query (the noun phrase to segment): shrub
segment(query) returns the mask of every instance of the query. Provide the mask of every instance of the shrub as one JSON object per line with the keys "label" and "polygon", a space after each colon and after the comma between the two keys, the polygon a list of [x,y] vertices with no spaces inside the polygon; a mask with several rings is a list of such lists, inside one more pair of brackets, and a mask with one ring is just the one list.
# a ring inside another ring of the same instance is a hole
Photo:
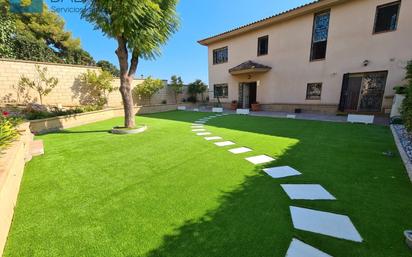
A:
{"label": "shrub", "polygon": [[47,77],[47,67],[42,68],[38,65],[35,66],[38,76],[39,77],[35,80],[31,80],[27,77],[23,75],[20,79],[19,83],[19,87],[22,88],[28,89],[29,88],[34,90],[38,93],[39,97],[40,103],[43,104],[43,97],[48,95],[57,85],[59,81],[58,80],[57,78],[53,77]]}
{"label": "shrub", "polygon": [[149,104],[151,103],[151,99],[153,95],[154,95],[165,86],[163,81],[159,79],[154,79],[150,77],[148,77],[142,84],[138,85],[134,88],[132,92],[135,97],[141,98],[145,98],[149,99]]}
{"label": "shrub", "polygon": [[406,69],[407,71],[406,76],[407,84],[405,88],[405,98],[402,104],[401,111],[401,113],[402,119],[408,131],[412,132],[412,61],[410,61],[407,66]]}
{"label": "shrub", "polygon": [[406,94],[406,87],[404,86],[397,86],[393,88],[395,89],[394,90],[396,94],[400,94],[402,95]]}
{"label": "shrub", "polygon": [[[202,98],[203,101],[203,94],[205,93],[207,89],[207,85],[202,82],[202,81],[198,79],[194,82],[190,83],[188,87],[188,92],[190,95],[190,97],[188,99],[189,102],[197,103],[197,95],[200,94],[201,94]],[[190,99],[192,100],[189,100]]]}
{"label": "shrub", "polygon": [[195,103],[197,102],[197,97],[195,96],[189,96],[187,99],[188,102]]}
{"label": "shrub", "polygon": [[15,127],[17,125],[18,121],[17,119],[11,118],[7,112],[3,112],[0,118],[0,149],[4,148],[7,145],[18,137],[18,132]]}
{"label": "shrub", "polygon": [[108,103],[108,94],[112,92],[117,89],[117,88],[112,85],[113,77],[111,73],[107,71],[103,71],[98,74],[96,71],[87,70],[87,72],[80,75],[80,86],[79,90],[81,94],[80,100],[81,104],[85,105],[89,105],[98,106],[102,107]]}

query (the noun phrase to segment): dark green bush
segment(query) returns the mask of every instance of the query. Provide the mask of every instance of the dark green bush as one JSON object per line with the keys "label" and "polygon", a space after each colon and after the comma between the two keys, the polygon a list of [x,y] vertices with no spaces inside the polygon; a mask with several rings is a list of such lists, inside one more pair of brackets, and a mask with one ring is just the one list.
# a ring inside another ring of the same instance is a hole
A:
{"label": "dark green bush", "polygon": [[400,94],[402,95],[406,94],[406,87],[404,86],[398,86],[394,87],[394,89],[396,94]]}
{"label": "dark green bush", "polygon": [[407,71],[406,78],[408,82],[405,88],[405,99],[403,102],[401,109],[401,114],[404,124],[408,131],[412,132],[412,61],[410,61],[407,66],[406,69]]}

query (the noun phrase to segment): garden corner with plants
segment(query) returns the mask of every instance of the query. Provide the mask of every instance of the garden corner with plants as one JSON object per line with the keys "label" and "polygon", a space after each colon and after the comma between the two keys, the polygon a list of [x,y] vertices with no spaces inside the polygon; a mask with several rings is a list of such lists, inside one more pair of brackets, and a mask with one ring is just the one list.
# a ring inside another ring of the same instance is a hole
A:
{"label": "garden corner with plants", "polygon": [[4,150],[4,148],[14,140],[18,138],[19,134],[19,133],[16,127],[18,125],[23,121],[21,118],[12,116],[9,112],[4,111],[1,113],[0,124],[0,151]]}

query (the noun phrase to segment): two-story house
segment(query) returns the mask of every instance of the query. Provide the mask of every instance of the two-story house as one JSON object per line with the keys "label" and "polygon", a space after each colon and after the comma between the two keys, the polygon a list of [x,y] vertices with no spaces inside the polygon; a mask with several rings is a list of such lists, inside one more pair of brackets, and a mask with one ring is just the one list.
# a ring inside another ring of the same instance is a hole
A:
{"label": "two-story house", "polygon": [[412,59],[412,0],[319,0],[250,24],[198,41],[203,45],[208,46],[209,66],[209,84],[213,89],[210,98],[215,100],[218,94],[222,103],[228,104],[233,101],[238,101],[240,108],[249,108],[252,103],[259,102],[264,110],[281,111],[292,111],[296,109],[329,113],[336,113],[338,110],[348,112],[384,113],[390,109],[394,93],[393,87],[402,83],[405,76],[404,66]]}

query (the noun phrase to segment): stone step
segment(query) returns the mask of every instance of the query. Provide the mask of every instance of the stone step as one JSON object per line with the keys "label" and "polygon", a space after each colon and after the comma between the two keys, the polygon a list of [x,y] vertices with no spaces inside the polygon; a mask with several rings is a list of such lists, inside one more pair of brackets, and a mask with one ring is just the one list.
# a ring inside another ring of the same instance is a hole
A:
{"label": "stone step", "polygon": [[30,146],[30,152],[33,157],[43,155],[44,153],[44,149],[43,140],[36,140],[32,142]]}

